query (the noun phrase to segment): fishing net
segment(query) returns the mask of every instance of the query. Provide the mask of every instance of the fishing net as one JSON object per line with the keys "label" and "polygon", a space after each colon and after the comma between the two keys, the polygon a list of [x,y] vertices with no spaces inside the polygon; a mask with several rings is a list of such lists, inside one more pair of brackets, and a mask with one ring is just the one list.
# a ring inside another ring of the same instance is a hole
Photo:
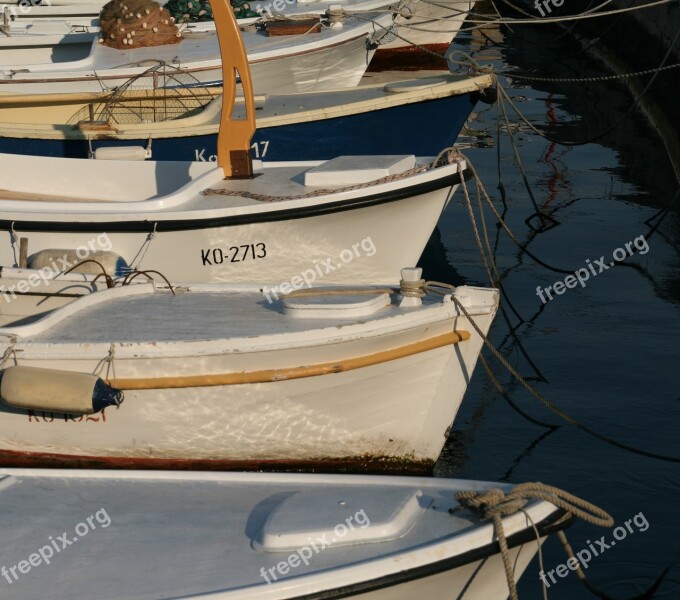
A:
{"label": "fishing net", "polygon": [[[213,16],[212,9],[208,0],[169,0],[165,6],[178,23],[213,21]],[[246,0],[232,0],[231,5],[234,11],[236,18],[244,18],[259,17],[262,15],[251,9],[250,3]]]}
{"label": "fishing net", "polygon": [[149,46],[158,46],[177,43],[182,40],[182,36],[171,14],[157,2],[150,0],[112,0],[103,7],[100,16],[100,42],[110,47],[118,49],[126,49]]}
{"label": "fishing net", "polygon": [[221,92],[221,88],[204,86],[190,74],[162,62],[119,86],[116,90],[106,101],[91,104],[82,108],[71,117],[68,124],[91,123],[98,123],[110,125],[156,123],[186,118],[198,113]]}

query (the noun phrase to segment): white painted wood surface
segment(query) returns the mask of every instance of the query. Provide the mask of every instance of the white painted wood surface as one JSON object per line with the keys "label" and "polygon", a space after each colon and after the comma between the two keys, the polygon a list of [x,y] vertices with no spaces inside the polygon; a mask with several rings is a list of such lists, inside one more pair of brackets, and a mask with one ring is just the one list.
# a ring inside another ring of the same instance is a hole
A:
{"label": "white painted wood surface", "polygon": [[[351,597],[367,600],[399,600],[455,598],[469,585],[464,596],[467,600],[505,600],[508,590],[500,557],[495,553],[482,564],[479,560],[463,561],[461,566],[402,583],[397,577],[487,546],[495,539],[490,521],[482,522],[466,511],[449,514],[448,510],[457,506],[453,496],[459,490],[512,489],[508,484],[429,478],[280,474],[27,470],[1,469],[0,474],[0,522],[4,542],[0,548],[0,566],[14,567],[55,540],[58,550],[48,564],[35,561],[28,572],[0,578],[2,594],[15,600],[87,598],[91,600],[149,600],[189,598],[283,600],[385,578],[385,587]],[[264,528],[301,533],[305,523],[328,532],[323,550],[314,535],[305,536],[303,547],[292,550],[266,551],[256,546]],[[375,530],[391,519],[391,509],[412,493],[420,498],[413,525],[404,536],[392,539]],[[531,522],[538,523],[556,513],[553,505],[544,501],[533,501],[521,512],[502,519],[507,536],[532,529]],[[535,540],[510,550],[515,577],[519,579],[539,547]],[[360,534],[376,536],[374,543],[346,543],[347,519]],[[293,560],[295,568],[277,566],[299,552],[309,557],[306,562]],[[314,523],[299,522],[295,514],[307,514]],[[57,540],[64,532],[70,544]]]}
{"label": "white painted wood surface", "polygon": [[[0,211],[3,220],[15,222],[16,237],[28,237],[29,254],[51,248],[75,248],[94,243],[106,231],[110,246],[98,248],[118,252],[129,264],[142,269],[158,269],[174,282],[258,282],[276,286],[319,266],[316,285],[335,283],[398,283],[400,269],[418,260],[442,212],[458,185],[450,181],[465,165],[463,161],[365,187],[308,195],[318,189],[302,185],[305,171],[321,163],[255,163],[257,177],[250,180],[223,180],[223,172],[212,163],[133,161],[103,161],[2,155],[4,191],[0,190]],[[0,265],[16,266],[16,241],[7,230],[0,232]],[[112,231],[107,225],[113,222],[139,225],[137,231]],[[271,202],[238,195],[240,191],[273,196]],[[74,232],[68,223],[91,223],[89,232]],[[202,195],[207,188],[230,190],[231,195]],[[31,227],[38,222],[50,224],[52,231],[36,231]],[[241,253],[245,247],[251,248],[244,259],[232,260],[235,251]],[[341,201],[348,204],[343,211],[326,210]],[[197,222],[190,227],[181,224],[190,220]],[[23,233],[21,223],[31,221]],[[22,199],[6,199],[17,193]],[[394,198],[398,198],[384,203],[381,198]]]}
{"label": "white painted wood surface", "polygon": [[[450,44],[460,29],[468,13],[474,6],[474,0],[442,0],[433,3],[421,0],[412,0],[400,4],[405,16],[399,16],[396,21],[398,37],[381,48],[389,50],[410,48],[414,44],[430,47]],[[101,7],[105,3],[90,2],[78,3],[70,0],[66,3],[53,2],[48,6],[37,6],[24,13],[13,7],[17,15],[16,27],[49,19],[56,20],[60,18],[75,25],[80,19],[82,24],[90,24],[91,17],[98,17]],[[305,14],[322,14],[332,5],[340,6],[348,12],[386,11],[393,3],[388,0],[314,0],[308,1],[286,2],[283,14],[287,16],[297,16]],[[259,2],[252,7],[266,9],[268,2]],[[257,19],[239,19],[239,23],[249,24]],[[70,43],[68,35],[64,35],[61,43]],[[213,24],[201,23],[199,27],[208,28]],[[4,5],[11,9],[11,5],[0,4],[0,11]],[[269,11],[276,12],[270,5]]]}
{"label": "white painted wood surface", "polygon": [[[295,318],[282,312],[279,301],[269,305],[259,288],[250,286],[183,286],[175,296],[146,284],[98,292],[81,298],[33,322],[1,328],[0,342],[0,355],[12,344],[17,364],[78,372],[102,372],[115,385],[115,380],[249,373],[277,369],[283,372],[268,382],[169,389],[129,390],[121,407],[106,410],[105,420],[70,419],[54,414],[41,414],[0,406],[0,449],[34,457],[45,454],[75,457],[154,459],[196,459],[222,461],[309,461],[377,457],[433,462],[439,454],[473,371],[483,341],[450,299],[428,295],[420,308],[399,307],[399,297],[367,317],[329,313],[326,319]],[[454,330],[470,331],[471,339],[346,371],[288,380],[285,370],[372,356],[442,336]],[[459,287],[456,293],[483,332],[488,331],[497,309],[498,293],[491,289]],[[365,297],[336,297],[338,303],[364,302]],[[106,366],[112,351],[115,358]]]}
{"label": "white painted wood surface", "polygon": [[[89,56],[72,62],[30,62],[30,49],[26,49],[26,58],[16,65],[3,61],[0,70],[0,94],[27,93],[97,92],[115,88],[160,62],[179,66],[203,84],[219,84],[222,79],[220,55],[216,32],[189,30],[179,44],[121,50],[110,48],[94,41]],[[369,63],[374,51],[367,47],[367,39],[381,28],[373,23],[349,17],[337,28],[324,27],[319,34],[269,37],[263,32],[242,32],[242,38],[248,54],[255,93],[289,93],[357,86]],[[388,28],[392,21],[391,14],[374,15],[375,22]]]}

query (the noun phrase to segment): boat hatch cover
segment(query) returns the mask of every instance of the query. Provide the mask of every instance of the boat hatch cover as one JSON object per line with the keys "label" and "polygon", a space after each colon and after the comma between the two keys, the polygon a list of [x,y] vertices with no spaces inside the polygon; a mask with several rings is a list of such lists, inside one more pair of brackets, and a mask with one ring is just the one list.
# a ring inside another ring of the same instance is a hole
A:
{"label": "boat hatch cover", "polygon": [[318,295],[292,297],[283,299],[283,310],[285,315],[307,319],[312,318],[330,319],[354,318],[369,316],[390,305],[391,300],[389,293],[376,290],[376,295],[325,295],[320,289]]}
{"label": "boat hatch cover", "polygon": [[432,503],[432,498],[424,495],[420,489],[381,487],[345,486],[340,489],[308,489],[288,496],[274,507],[268,515],[261,530],[252,545],[256,550],[274,552],[294,550],[309,543],[309,538],[333,540],[333,546],[344,546],[375,542],[386,542],[406,535]]}
{"label": "boat hatch cover", "polygon": [[304,179],[305,186],[345,186],[371,182],[386,177],[403,173],[415,167],[416,160],[414,155],[378,155],[376,156],[341,156],[327,161],[305,172]]}

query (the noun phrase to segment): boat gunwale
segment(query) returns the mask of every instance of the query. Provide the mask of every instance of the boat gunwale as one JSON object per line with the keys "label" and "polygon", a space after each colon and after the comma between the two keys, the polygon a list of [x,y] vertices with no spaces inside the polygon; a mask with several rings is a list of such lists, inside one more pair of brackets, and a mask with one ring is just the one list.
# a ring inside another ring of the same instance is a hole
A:
{"label": "boat gunwale", "polygon": [[[80,233],[84,232],[109,233],[150,233],[159,234],[182,231],[210,229],[324,216],[346,211],[362,209],[403,200],[413,200],[425,194],[453,187],[461,183],[460,163],[455,162],[391,181],[367,186],[358,191],[378,190],[371,194],[357,195],[357,190],[340,190],[325,195],[311,196],[303,194],[297,198],[245,204],[239,206],[182,209],[182,205],[194,201],[194,196],[188,188],[195,188],[198,181],[219,177],[218,169],[207,171],[174,192],[165,196],[138,201],[117,201],[87,202],[87,198],[78,198],[71,202],[58,201],[48,204],[50,211],[45,210],[47,201],[35,200],[3,200],[0,193],[0,210],[12,215],[0,220],[0,231]],[[266,163],[270,168],[320,164],[295,162],[291,163]],[[462,175],[468,181],[473,175],[462,160]],[[128,212],[106,212],[114,207],[120,211],[124,207]],[[84,221],[98,216],[99,220]],[[98,211],[85,213],[95,207]],[[229,197],[238,198],[238,194],[234,193]],[[78,215],[82,220],[71,220]]]}
{"label": "boat gunwale", "polygon": [[[203,115],[203,110],[199,114],[186,118],[187,123],[182,123],[183,118],[152,125],[146,123],[115,125],[110,132],[104,131],[89,132],[78,129],[77,125],[65,123],[28,123],[0,122],[0,138],[79,141],[98,140],[132,140],[147,139],[158,140],[184,138],[216,134],[220,124],[213,114],[205,119],[193,120]],[[448,81],[442,85],[433,84],[425,89],[396,93],[386,93],[382,96],[356,101],[349,101],[329,106],[256,118],[258,129],[286,126],[342,118],[438,100],[446,100],[477,93],[492,86],[491,75],[484,74],[462,80]],[[373,84],[362,88],[371,91],[384,88],[384,84]],[[283,100],[287,95],[276,95],[276,99]],[[83,106],[96,102],[84,100]],[[360,86],[349,91],[363,91]],[[97,103],[106,104],[106,98]],[[325,91],[318,94],[333,93]],[[342,93],[348,89],[340,89]],[[0,102],[0,117],[2,107]]]}
{"label": "boat gunwale", "polygon": [[[79,298],[57,309],[31,324],[15,327],[0,327],[0,335],[12,338],[14,350],[21,361],[68,360],[89,360],[105,358],[113,346],[117,359],[128,360],[222,357],[233,354],[244,355],[286,351],[305,350],[344,343],[349,344],[405,334],[426,326],[451,322],[451,330],[468,328],[467,319],[452,301],[445,299],[416,309],[343,324],[341,318],[331,325],[314,327],[314,319],[309,320],[309,327],[295,332],[280,332],[249,336],[218,337],[210,339],[147,341],[134,342],[122,341],[72,341],[66,342],[44,341],[33,339],[47,333],[70,318],[77,318],[78,314],[95,306],[105,305],[111,298],[112,292],[117,292],[114,298],[157,294],[149,289],[154,284],[135,284],[126,288],[103,290]],[[491,304],[479,304],[468,306],[466,310],[474,317],[494,315],[498,307],[498,291],[494,288],[465,287],[482,295],[480,301],[493,297]],[[134,294],[120,291],[139,286]]]}

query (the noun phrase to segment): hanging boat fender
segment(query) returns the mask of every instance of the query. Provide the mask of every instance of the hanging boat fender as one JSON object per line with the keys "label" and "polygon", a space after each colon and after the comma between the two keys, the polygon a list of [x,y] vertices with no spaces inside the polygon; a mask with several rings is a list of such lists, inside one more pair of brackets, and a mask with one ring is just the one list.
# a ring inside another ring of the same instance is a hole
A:
{"label": "hanging boat fender", "polygon": [[492,105],[497,102],[498,96],[498,89],[494,86],[489,87],[479,91],[478,96],[479,101],[487,104]]}
{"label": "hanging boat fender", "polygon": [[140,146],[115,146],[113,147],[100,147],[94,150],[90,158],[101,160],[143,161],[152,157],[151,148]]}
{"label": "hanging boat fender", "polygon": [[20,365],[7,368],[2,371],[0,382],[0,399],[8,405],[16,408],[68,413],[81,415],[98,413],[107,406],[118,405],[123,401],[123,392],[110,386],[94,374],[74,372],[24,366]]}
{"label": "hanging boat fender", "polygon": [[82,258],[79,254],[81,248],[75,249],[59,249],[52,248],[38,251],[29,258],[26,266],[30,269],[40,270],[46,268],[56,271],[60,269],[60,265],[64,264],[74,267],[87,260],[99,262],[101,267],[93,262],[86,262],[73,270],[77,272],[96,275],[102,273],[102,267],[110,276],[121,276],[127,274],[130,269],[124,258],[116,252],[110,251],[98,250],[87,253]]}

